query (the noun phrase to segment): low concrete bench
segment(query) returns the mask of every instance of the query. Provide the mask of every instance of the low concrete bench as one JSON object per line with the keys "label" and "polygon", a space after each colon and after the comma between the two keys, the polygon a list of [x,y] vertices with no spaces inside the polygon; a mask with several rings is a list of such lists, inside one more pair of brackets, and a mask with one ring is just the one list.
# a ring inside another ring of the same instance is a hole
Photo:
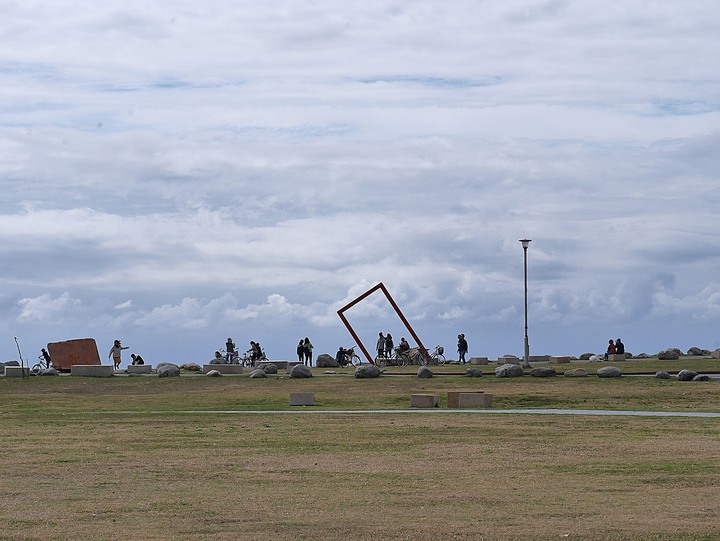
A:
{"label": "low concrete bench", "polygon": [[549,359],[550,359],[550,363],[555,364],[559,364],[570,363],[571,361],[571,357],[569,356],[550,356]]}
{"label": "low concrete bench", "polygon": [[289,406],[315,406],[315,393],[311,392],[291,392],[289,396]]}
{"label": "low concrete bench", "polygon": [[485,365],[489,364],[489,360],[488,357],[471,357],[469,360],[470,364],[479,365]]}
{"label": "low concrete bench", "polygon": [[276,366],[278,370],[284,369],[288,369],[288,361],[284,360],[274,360],[272,361],[268,360],[260,361],[256,362],[256,367],[261,368],[264,366],[271,364]]}
{"label": "low concrete bench", "polygon": [[608,361],[613,362],[625,361],[626,357],[624,353],[620,354],[609,354],[608,357]]}
{"label": "low concrete bench", "polygon": [[71,365],[71,376],[103,377],[109,377],[113,376],[114,369],[112,365]]}
{"label": "low concrete bench", "polygon": [[125,371],[129,374],[150,374],[152,371],[152,366],[147,364],[141,365],[129,365]]}
{"label": "low concrete bench", "polygon": [[410,401],[410,407],[419,408],[433,408],[438,407],[439,403],[439,395],[435,394],[411,394]]}
{"label": "low concrete bench", "polygon": [[492,407],[492,395],[483,391],[448,391],[447,395],[448,404],[448,408],[488,408]]}
{"label": "low concrete bench", "polygon": [[224,375],[242,374],[244,370],[243,365],[225,364],[204,364],[202,370],[205,375],[212,370],[216,370]]}
{"label": "low concrete bench", "polygon": [[29,367],[13,366],[5,366],[4,373],[5,377],[29,377],[30,371]]}

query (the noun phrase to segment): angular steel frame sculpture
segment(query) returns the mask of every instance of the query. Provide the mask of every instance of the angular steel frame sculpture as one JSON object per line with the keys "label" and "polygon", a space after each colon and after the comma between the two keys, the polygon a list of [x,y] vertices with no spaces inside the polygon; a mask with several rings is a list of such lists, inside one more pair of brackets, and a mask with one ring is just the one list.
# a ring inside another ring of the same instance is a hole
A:
{"label": "angular steel frame sculpture", "polygon": [[388,301],[420,349],[421,354],[427,357],[427,351],[412,327],[382,282],[376,285],[337,311],[338,315],[370,363],[374,365],[374,360],[345,316],[344,312],[359,303],[378,290],[382,291]]}

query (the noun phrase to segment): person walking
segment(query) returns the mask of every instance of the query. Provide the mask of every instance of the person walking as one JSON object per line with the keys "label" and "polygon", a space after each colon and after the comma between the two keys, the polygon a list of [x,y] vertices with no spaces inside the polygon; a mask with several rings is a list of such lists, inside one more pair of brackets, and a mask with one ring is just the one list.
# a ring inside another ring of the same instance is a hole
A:
{"label": "person walking", "polygon": [[457,347],[458,355],[459,356],[458,361],[464,364],[466,363],[465,356],[468,351],[468,344],[465,338],[465,335],[461,333],[458,336],[458,343]]}
{"label": "person walking", "polygon": [[113,359],[114,367],[115,370],[119,369],[121,362],[121,352],[125,349],[129,349],[129,347],[125,347],[121,346],[121,340],[114,340],[113,346],[110,350],[108,357]]}
{"label": "person walking", "polygon": [[382,332],[380,332],[379,335],[376,345],[377,356],[380,357],[384,356],[386,348],[386,339]]}
{"label": "person walking", "polygon": [[310,367],[312,367],[312,354],[313,346],[308,337],[305,337],[304,341],[305,359],[305,364]]}

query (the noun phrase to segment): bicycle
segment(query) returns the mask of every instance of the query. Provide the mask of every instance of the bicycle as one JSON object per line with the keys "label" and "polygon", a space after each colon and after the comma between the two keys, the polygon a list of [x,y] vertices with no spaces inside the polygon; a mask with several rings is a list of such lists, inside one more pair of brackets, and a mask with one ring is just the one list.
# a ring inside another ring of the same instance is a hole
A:
{"label": "bicycle", "polygon": [[354,351],[355,346],[344,350],[344,354],[339,361],[339,365],[344,368],[351,364],[354,366],[359,366],[361,363],[361,359]]}
{"label": "bicycle", "polygon": [[48,366],[44,357],[41,353],[38,356],[38,362],[31,367],[30,372],[32,374],[38,374],[42,371],[53,366],[52,363]]}
{"label": "bicycle", "polygon": [[428,349],[425,350],[425,354],[421,356],[420,363],[423,365],[432,364],[441,366],[446,363],[446,359],[443,354],[444,352],[444,348],[438,345],[431,354]]}

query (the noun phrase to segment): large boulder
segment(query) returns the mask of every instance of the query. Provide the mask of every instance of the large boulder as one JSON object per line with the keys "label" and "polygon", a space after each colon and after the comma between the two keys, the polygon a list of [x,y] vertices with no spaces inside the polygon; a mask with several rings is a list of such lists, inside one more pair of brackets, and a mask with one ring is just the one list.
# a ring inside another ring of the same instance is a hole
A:
{"label": "large boulder", "polygon": [[552,377],[557,375],[557,372],[553,368],[545,367],[538,367],[533,369],[532,368],[530,375],[534,377]]}
{"label": "large boulder", "polygon": [[711,354],[712,353],[708,350],[703,349],[696,347],[692,347],[687,351],[687,355],[692,356],[710,356]]}
{"label": "large boulder", "polygon": [[587,360],[596,355],[593,353],[584,353],[580,355],[579,360],[583,360],[587,361]]}
{"label": "large boulder", "polygon": [[266,375],[269,374],[273,375],[278,373],[278,369],[276,364],[272,363],[266,363],[260,368]]}
{"label": "large boulder", "polygon": [[295,365],[291,370],[289,374],[289,378],[309,378],[313,377],[312,370],[311,372],[310,368],[304,365]]}
{"label": "large boulder", "polygon": [[[264,369],[260,368],[254,370],[250,373],[249,378],[254,379],[262,378],[266,378],[267,377],[267,373]],[[271,365],[274,366],[276,365]]]}
{"label": "large boulder", "polygon": [[468,377],[482,377],[483,374],[482,369],[473,367],[466,369],[465,376]]}
{"label": "large boulder", "polygon": [[680,354],[676,351],[672,349],[668,349],[670,350],[666,350],[660,351],[657,355],[658,360],[676,360],[680,358]]}
{"label": "large boulder", "polygon": [[647,359],[652,357],[646,353],[643,352],[633,357],[636,359]]}
{"label": "large boulder", "polygon": [[622,372],[619,368],[612,366],[605,366],[597,370],[597,376],[601,378],[613,378],[622,376]]}
{"label": "large boulder", "polygon": [[188,362],[181,365],[180,364],[180,369],[183,370],[194,372],[200,372],[202,371],[202,367],[196,363],[192,362]]}
{"label": "large boulder", "polygon": [[523,368],[518,364],[508,363],[495,368],[495,375],[497,378],[512,377],[518,377],[524,374]]}
{"label": "large boulder", "polygon": [[354,375],[356,376],[354,377],[360,379],[369,378],[376,378],[380,377],[381,373],[381,369],[376,365],[366,364],[362,364],[356,368]]}
{"label": "large boulder", "polygon": [[670,379],[671,377],[671,375],[666,371],[658,371],[657,373],[656,371],[655,377],[658,379]]}
{"label": "large boulder", "polygon": [[157,368],[157,373],[159,377],[180,377],[180,369],[178,366],[171,363],[160,363]]}
{"label": "large boulder", "polygon": [[338,363],[334,357],[328,354],[319,354],[316,359],[316,366],[319,368],[333,368],[338,367]]}
{"label": "large boulder", "polygon": [[420,366],[418,369],[417,373],[417,377],[423,379],[433,378],[433,373],[431,369],[427,366]]}
{"label": "large boulder", "polygon": [[710,381],[710,377],[708,375],[704,374],[697,374],[692,380],[692,381],[701,382],[705,382]]}
{"label": "large boulder", "polygon": [[697,372],[690,370],[686,369],[682,369],[677,375],[678,382],[679,381],[692,381],[698,374]]}
{"label": "large boulder", "polygon": [[209,370],[205,375],[208,377],[221,377],[222,375],[222,373],[220,371],[216,370]]}
{"label": "large boulder", "polygon": [[58,376],[59,374],[58,370],[53,367],[49,367],[51,368],[46,368],[39,371],[37,375],[44,376]]}
{"label": "large boulder", "polygon": [[567,377],[585,377],[588,375],[588,371],[582,368],[575,368],[564,372],[564,376]]}

